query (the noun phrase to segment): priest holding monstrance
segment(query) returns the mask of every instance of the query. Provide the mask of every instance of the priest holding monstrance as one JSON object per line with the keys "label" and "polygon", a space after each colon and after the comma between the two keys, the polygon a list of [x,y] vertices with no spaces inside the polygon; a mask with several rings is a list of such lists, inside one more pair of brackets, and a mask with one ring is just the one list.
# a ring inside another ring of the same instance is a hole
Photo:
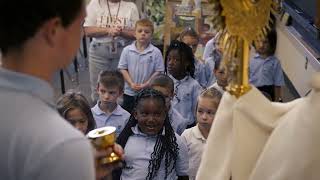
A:
{"label": "priest holding monstrance", "polygon": [[313,91],[306,97],[287,103],[272,103],[268,100],[254,87],[249,85],[248,78],[249,45],[254,42],[262,41],[270,29],[270,15],[276,5],[273,0],[211,0],[215,12],[214,23],[223,34],[220,39],[223,45],[224,51],[223,57],[225,66],[232,75],[232,79],[227,91],[224,95],[216,115],[215,122],[209,135],[197,178],[199,180],[296,180],[320,180],[320,143],[317,139],[320,135],[320,123],[318,113],[320,109],[320,74],[316,75],[312,80]]}

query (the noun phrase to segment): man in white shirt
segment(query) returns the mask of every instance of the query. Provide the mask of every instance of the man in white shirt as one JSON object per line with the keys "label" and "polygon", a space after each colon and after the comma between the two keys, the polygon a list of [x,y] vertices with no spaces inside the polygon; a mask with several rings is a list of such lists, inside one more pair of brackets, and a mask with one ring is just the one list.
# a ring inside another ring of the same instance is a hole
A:
{"label": "man in white shirt", "polygon": [[[3,0],[0,4],[0,48],[2,55],[2,64],[0,68],[0,111],[1,117],[0,144],[2,144],[0,154],[0,179],[35,180],[43,179],[47,180],[66,179],[91,180],[105,176],[113,167],[104,168],[100,166],[94,166],[94,155],[90,143],[80,132],[75,129],[56,112],[53,102],[54,95],[50,82],[54,73],[70,63],[79,47],[82,31],[81,27],[86,13],[83,0],[48,0],[44,1],[40,0],[29,1],[25,0]],[[97,158],[110,154],[111,149],[94,154]],[[94,176],[97,171],[97,177]]]}

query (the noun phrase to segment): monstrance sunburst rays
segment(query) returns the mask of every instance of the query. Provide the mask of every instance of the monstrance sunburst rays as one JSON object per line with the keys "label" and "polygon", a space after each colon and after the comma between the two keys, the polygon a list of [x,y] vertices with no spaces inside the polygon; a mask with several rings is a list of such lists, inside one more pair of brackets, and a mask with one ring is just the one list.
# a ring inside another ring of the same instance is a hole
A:
{"label": "monstrance sunburst rays", "polygon": [[270,13],[275,13],[274,8],[278,6],[274,0],[209,0],[212,9],[214,13],[212,20],[214,28],[222,35],[218,38],[223,49],[223,64],[227,70],[228,73],[230,73],[231,81],[227,89],[229,93],[238,97],[246,93],[250,88],[248,77],[249,51],[250,44],[253,42],[261,42],[266,35],[268,30],[270,30],[270,24],[274,23],[270,17]]}

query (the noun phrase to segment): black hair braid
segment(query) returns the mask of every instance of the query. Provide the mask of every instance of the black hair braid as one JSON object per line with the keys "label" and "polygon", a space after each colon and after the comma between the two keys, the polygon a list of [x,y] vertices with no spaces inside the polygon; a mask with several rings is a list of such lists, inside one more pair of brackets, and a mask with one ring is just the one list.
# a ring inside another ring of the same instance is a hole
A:
{"label": "black hair braid", "polygon": [[[117,143],[124,149],[125,146],[129,138],[133,133],[133,132],[131,128],[137,125],[137,121],[132,114],[124,128],[121,132],[119,136],[116,140]],[[115,180],[120,180],[120,178],[122,173],[122,169],[117,169],[112,172],[112,179]],[[125,165],[125,162],[124,163]]]}
{"label": "black hair braid", "polygon": [[186,44],[177,40],[173,40],[170,44],[166,53],[165,58],[165,72],[167,75],[167,61],[170,51],[174,50],[178,50],[178,52],[183,63],[184,64],[188,63],[188,65],[186,67],[186,73],[190,75],[190,76],[194,78],[195,68],[195,61],[193,53],[191,48]]}
{"label": "black hair braid", "polygon": [[165,131],[165,135],[159,135],[156,142],[153,153],[151,155],[151,159],[149,163],[148,172],[147,178],[145,179],[149,180],[153,179],[156,175],[159,169],[162,162],[163,156],[165,159],[164,158],[165,168],[165,179],[167,178],[168,174],[170,174],[174,169],[175,168],[178,155],[179,151],[178,145],[176,142],[177,140],[173,129],[170,123],[168,116],[167,116],[164,123]]}
{"label": "black hair braid", "polygon": [[148,172],[146,179],[148,180],[152,180],[156,175],[156,173],[159,169],[164,155],[165,154],[164,149],[162,145],[162,141],[163,137],[160,135],[159,135],[156,141],[156,144],[155,144],[153,153],[151,155],[151,160],[149,161]]}
{"label": "black hair braid", "polygon": [[124,148],[126,144],[128,139],[133,133],[131,129],[131,127],[132,127],[136,126],[137,122],[137,120],[133,117],[135,116],[131,115],[126,125],[122,131],[121,132],[119,136],[116,141],[116,142]]}
{"label": "black hair braid", "polygon": [[[167,154],[165,160],[165,164],[166,170],[165,168],[166,175],[172,172],[176,166],[176,163],[179,152],[179,148],[177,143],[177,139],[175,135],[175,133],[172,127],[168,116],[167,119],[165,122],[165,133],[166,135],[163,142],[165,148],[168,150],[166,154]],[[169,164],[172,164],[171,168],[170,168]]]}
{"label": "black hair braid", "polygon": [[[148,173],[146,179],[151,180],[156,176],[161,164],[163,158],[165,158],[165,176],[167,177],[172,171],[175,167],[179,149],[174,131],[170,123],[168,116],[166,116],[164,123],[165,131],[165,135],[159,134],[157,138],[153,153],[151,154],[151,158],[149,162]],[[134,111],[135,111],[139,102],[143,99],[152,98],[159,99],[165,108],[165,98],[160,92],[150,88],[146,88],[139,92],[135,99],[134,107]],[[137,121],[132,114],[129,120],[117,139],[117,143],[121,145],[124,148],[129,138],[133,133],[131,129],[133,127],[137,124]]]}

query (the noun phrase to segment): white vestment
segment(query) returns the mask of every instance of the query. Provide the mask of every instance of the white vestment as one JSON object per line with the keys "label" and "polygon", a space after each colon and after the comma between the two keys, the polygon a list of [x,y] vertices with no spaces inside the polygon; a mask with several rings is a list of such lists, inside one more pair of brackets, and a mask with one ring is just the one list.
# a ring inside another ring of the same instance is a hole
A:
{"label": "white vestment", "polygon": [[224,93],[223,97],[214,122],[208,138],[197,177],[198,180],[230,180],[231,175],[233,180],[313,180],[320,179],[320,141],[316,138],[320,137],[320,75],[318,74],[313,80],[313,90],[309,96],[287,103],[271,103],[254,87],[247,93],[238,99],[232,96],[228,93]]}

